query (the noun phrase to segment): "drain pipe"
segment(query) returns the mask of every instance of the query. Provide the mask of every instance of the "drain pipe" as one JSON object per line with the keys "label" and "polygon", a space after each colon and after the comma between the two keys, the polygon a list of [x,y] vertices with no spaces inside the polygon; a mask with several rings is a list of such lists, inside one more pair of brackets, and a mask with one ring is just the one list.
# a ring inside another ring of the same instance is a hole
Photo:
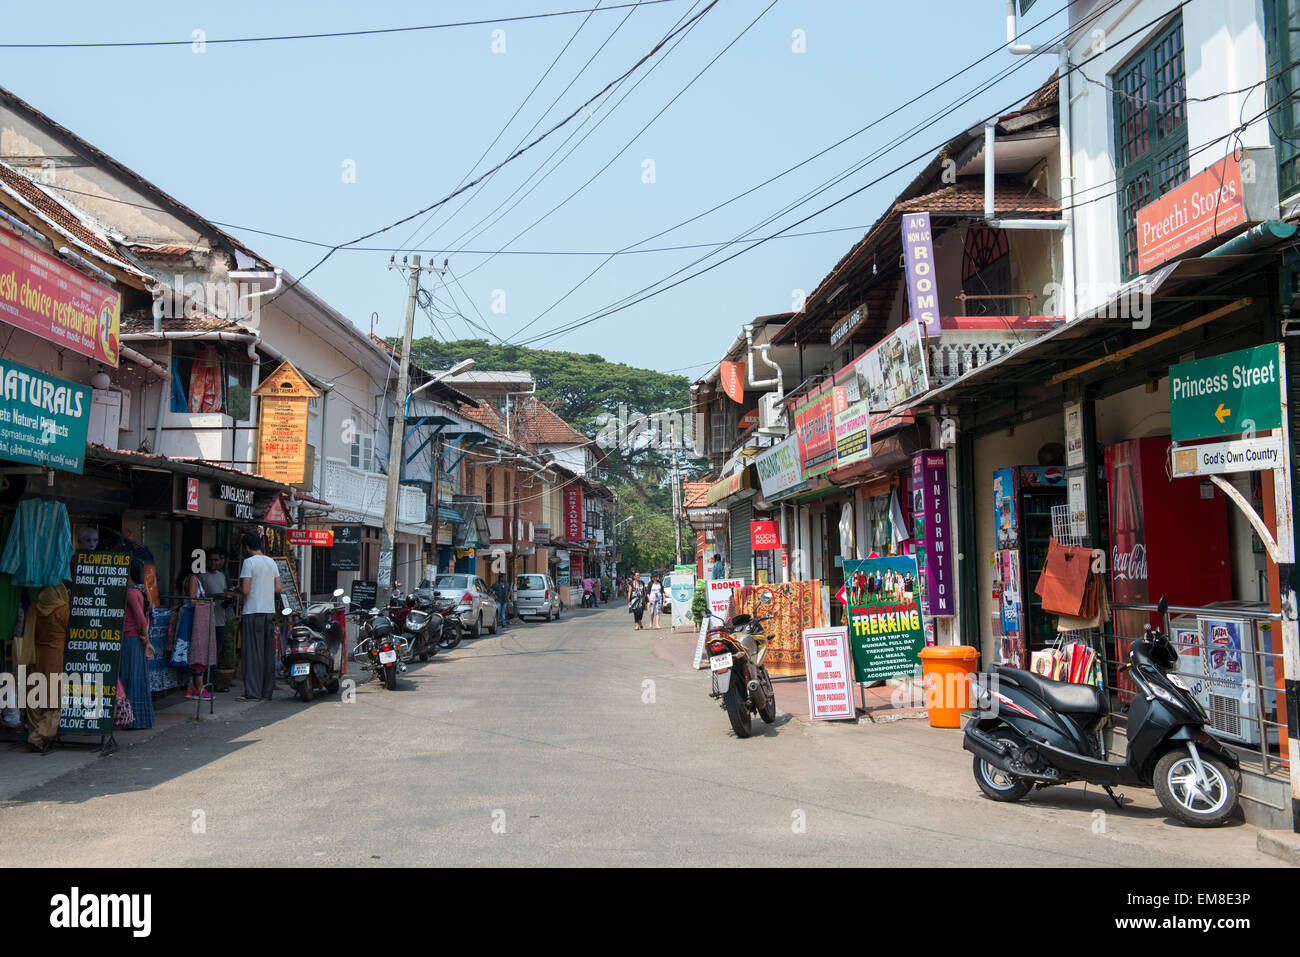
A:
{"label": "drain pipe", "polygon": [[775,378],[763,380],[755,380],[753,361],[755,349],[753,341],[753,323],[748,323],[745,327],[745,335],[747,347],[746,357],[748,386],[752,388],[769,388],[775,385],[778,391],[778,399],[784,396],[783,374],[779,366],[771,360],[769,355],[770,343],[757,347],[760,359],[775,372]]}
{"label": "drain pipe", "polygon": [[1007,49],[1011,54],[1032,56],[1051,53],[1058,54],[1058,118],[1059,160],[1061,168],[1061,218],[1057,220],[1023,219],[997,219],[994,201],[996,118],[985,122],[985,204],[984,217],[991,228],[1011,229],[1060,230],[1062,237],[1062,259],[1063,315],[1067,325],[1075,319],[1076,309],[1074,234],[1073,225],[1073,182],[1071,136],[1071,100],[1070,83],[1071,69],[1068,44],[1064,43],[1036,46],[1018,42],[1015,0],[1006,0],[1007,36]]}

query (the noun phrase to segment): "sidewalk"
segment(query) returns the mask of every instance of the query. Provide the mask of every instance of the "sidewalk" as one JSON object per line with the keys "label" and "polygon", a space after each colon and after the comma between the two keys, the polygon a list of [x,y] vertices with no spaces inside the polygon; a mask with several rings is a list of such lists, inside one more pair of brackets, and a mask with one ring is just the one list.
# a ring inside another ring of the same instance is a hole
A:
{"label": "sidewalk", "polygon": [[[91,749],[98,744],[93,738],[76,737],[76,743],[59,744],[53,753],[43,756],[29,753],[22,742],[0,742],[0,802],[12,800],[16,796],[34,787],[40,787],[68,773],[88,766],[102,757],[113,757]],[[114,729],[114,737],[120,753],[142,744],[171,729],[195,721],[195,706],[201,702],[187,698],[178,690],[155,701],[155,722],[153,728],[133,730]],[[203,701],[199,723],[228,720],[255,707],[260,702],[235,700],[242,692],[242,682],[236,678],[229,692],[217,693],[214,702]],[[277,686],[277,695],[290,696],[291,692]],[[210,703],[214,710],[209,713]]]}
{"label": "sidewalk", "polygon": [[[911,707],[898,707],[895,702],[896,689],[886,686],[856,690],[855,701],[859,716],[872,724],[911,719],[923,719],[928,716],[923,708]],[[681,670],[691,670],[699,638],[698,630],[687,631],[679,628],[676,632],[664,627],[658,634],[648,628],[645,633],[655,639],[654,652],[656,656]],[[806,677],[772,677],[778,709],[804,721],[811,720]]]}

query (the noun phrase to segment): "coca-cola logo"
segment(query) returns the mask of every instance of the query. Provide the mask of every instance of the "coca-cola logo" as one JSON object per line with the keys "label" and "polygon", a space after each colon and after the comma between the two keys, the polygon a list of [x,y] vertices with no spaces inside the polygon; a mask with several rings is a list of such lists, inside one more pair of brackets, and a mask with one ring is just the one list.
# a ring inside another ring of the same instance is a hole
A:
{"label": "coca-cola logo", "polygon": [[1112,560],[1116,580],[1147,580],[1147,563],[1144,544],[1135,544],[1131,552],[1123,553],[1117,548],[1112,549]]}

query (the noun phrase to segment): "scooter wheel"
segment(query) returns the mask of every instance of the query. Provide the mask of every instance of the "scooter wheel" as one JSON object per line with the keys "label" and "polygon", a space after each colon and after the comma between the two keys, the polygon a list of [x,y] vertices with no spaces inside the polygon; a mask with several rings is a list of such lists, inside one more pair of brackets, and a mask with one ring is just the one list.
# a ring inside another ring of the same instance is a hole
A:
{"label": "scooter wheel", "polygon": [[[1014,802],[1019,800],[1032,790],[1033,783],[990,764],[980,756],[975,756],[973,762],[973,771],[976,782],[985,795],[993,800],[1003,802]],[[994,732],[994,736],[1001,738],[1010,736]]]}
{"label": "scooter wheel", "polygon": [[301,701],[308,703],[312,701],[314,694],[310,678],[305,678],[297,684],[296,689],[297,695]]}
{"label": "scooter wheel", "polygon": [[429,659],[429,651],[422,651],[418,657],[420,662],[427,662]]}
{"label": "scooter wheel", "polygon": [[332,694],[338,693],[340,689],[340,683],[339,679],[333,679],[326,686],[327,693]]}
{"label": "scooter wheel", "polygon": [[1195,764],[1189,751],[1180,747],[1165,753],[1157,763],[1154,775],[1154,787],[1161,804],[1173,816],[1183,823],[1195,827],[1209,827],[1221,825],[1231,816],[1238,803],[1239,786],[1236,774],[1219,758],[1202,753],[1200,759],[1208,780],[1206,784],[1198,783]]}

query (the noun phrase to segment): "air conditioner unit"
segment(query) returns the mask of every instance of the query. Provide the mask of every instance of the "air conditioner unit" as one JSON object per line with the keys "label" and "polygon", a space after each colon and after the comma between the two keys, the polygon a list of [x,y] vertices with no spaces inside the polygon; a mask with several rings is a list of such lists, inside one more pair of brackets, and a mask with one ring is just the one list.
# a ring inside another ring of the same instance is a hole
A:
{"label": "air conditioner unit", "polygon": [[783,436],[788,433],[788,428],[786,412],[783,402],[783,396],[775,392],[770,392],[761,396],[758,403],[759,423],[757,433],[762,435]]}

